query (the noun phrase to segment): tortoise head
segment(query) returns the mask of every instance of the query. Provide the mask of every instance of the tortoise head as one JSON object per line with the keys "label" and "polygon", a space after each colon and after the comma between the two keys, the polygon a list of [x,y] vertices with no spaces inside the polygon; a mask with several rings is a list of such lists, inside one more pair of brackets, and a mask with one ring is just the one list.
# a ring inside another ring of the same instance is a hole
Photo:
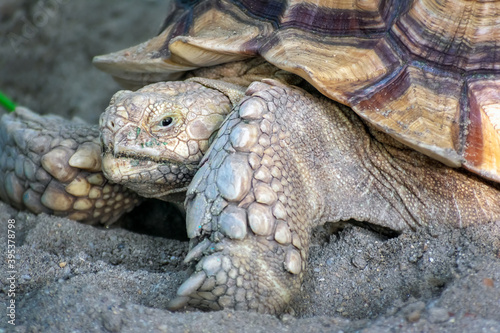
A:
{"label": "tortoise head", "polygon": [[231,103],[223,93],[195,82],[183,81],[151,84],[135,92],[124,90],[117,92],[112,98],[108,107],[100,119],[101,138],[103,153],[103,173],[113,182],[121,184],[137,192],[142,196],[170,200],[175,193],[184,192],[198,168],[198,164],[209,146],[209,138],[216,132],[231,109]]}

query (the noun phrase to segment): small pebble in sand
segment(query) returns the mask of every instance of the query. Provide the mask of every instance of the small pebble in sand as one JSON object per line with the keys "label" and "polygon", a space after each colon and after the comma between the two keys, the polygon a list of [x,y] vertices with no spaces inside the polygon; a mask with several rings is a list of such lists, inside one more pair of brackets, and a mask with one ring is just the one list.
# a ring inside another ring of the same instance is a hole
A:
{"label": "small pebble in sand", "polygon": [[428,310],[429,317],[429,321],[433,323],[439,323],[444,322],[448,320],[450,316],[448,310],[447,310],[443,308],[435,307]]}
{"label": "small pebble in sand", "polygon": [[494,283],[493,279],[489,278],[484,278],[483,280],[483,284],[487,287],[494,287]]}

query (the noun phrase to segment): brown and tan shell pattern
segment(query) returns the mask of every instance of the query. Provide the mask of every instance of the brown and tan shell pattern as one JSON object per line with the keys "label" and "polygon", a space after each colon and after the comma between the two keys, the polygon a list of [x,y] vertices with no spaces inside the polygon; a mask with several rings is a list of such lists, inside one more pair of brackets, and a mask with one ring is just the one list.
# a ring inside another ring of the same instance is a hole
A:
{"label": "brown and tan shell pattern", "polygon": [[500,1],[440,0],[417,0],[411,1],[385,0],[206,0],[202,1],[181,1],[175,4],[160,35],[141,45],[95,59],[96,65],[123,80],[144,83],[155,81],[177,79],[186,70],[258,56],[283,69],[302,76],[326,96],[350,106],[363,118],[407,145],[448,165],[457,167],[462,166],[486,178],[500,182]]}

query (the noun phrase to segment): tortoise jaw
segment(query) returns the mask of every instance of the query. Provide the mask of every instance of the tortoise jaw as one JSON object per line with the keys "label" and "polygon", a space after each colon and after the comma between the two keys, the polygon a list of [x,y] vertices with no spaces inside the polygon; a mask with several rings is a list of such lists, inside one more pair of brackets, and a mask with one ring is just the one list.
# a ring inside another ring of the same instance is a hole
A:
{"label": "tortoise jaw", "polygon": [[[134,178],[139,178],[141,172],[145,172],[150,171],[153,167],[153,161],[141,160],[123,156],[117,157],[110,153],[104,153],[102,159],[103,167],[103,171],[106,177],[111,181],[115,183],[130,182],[135,182],[139,180]],[[134,177],[135,174],[139,177]],[[140,167],[140,170],[137,168]]]}
{"label": "tortoise jaw", "polygon": [[142,159],[131,156],[114,156],[113,154],[105,152],[102,157],[102,169],[104,174],[111,182],[120,184],[132,190],[145,197],[163,199],[172,194],[184,191],[187,187],[197,169],[197,165],[189,164],[181,165],[171,161],[154,161],[150,159]]}

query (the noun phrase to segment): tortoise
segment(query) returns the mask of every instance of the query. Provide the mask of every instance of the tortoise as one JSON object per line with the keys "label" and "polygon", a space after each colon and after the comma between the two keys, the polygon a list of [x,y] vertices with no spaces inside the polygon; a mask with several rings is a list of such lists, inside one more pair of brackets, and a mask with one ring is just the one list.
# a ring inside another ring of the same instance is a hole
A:
{"label": "tortoise", "polygon": [[[170,306],[174,310],[189,305],[210,309],[232,308],[280,314],[298,291],[303,278],[312,228],[321,224],[354,219],[401,232],[441,224],[463,227],[476,223],[486,223],[500,220],[500,156],[499,65],[496,22],[500,15],[500,3],[492,2],[418,0],[410,1],[372,0],[311,2],[307,1],[207,0],[175,3],[159,35],[141,45],[93,59],[96,65],[126,84],[140,87],[156,81],[188,80],[153,84],[135,92],[117,92],[101,120],[104,174],[113,182],[121,182],[138,192],[153,170],[186,168],[174,180],[182,192],[194,173],[186,192],[186,225],[192,248],[184,261],[194,263],[194,273],[180,287]],[[151,178],[146,195],[169,199],[170,194],[154,186],[161,178]],[[124,165],[146,171],[144,176],[121,176],[126,170]],[[201,120],[196,122],[200,114],[189,109],[198,103],[202,103]],[[190,143],[201,128],[203,144]],[[214,111],[213,105],[232,110],[223,121],[225,112]],[[164,148],[178,153],[163,159]],[[201,161],[185,160],[192,153]],[[187,121],[198,124],[188,129]]]}

